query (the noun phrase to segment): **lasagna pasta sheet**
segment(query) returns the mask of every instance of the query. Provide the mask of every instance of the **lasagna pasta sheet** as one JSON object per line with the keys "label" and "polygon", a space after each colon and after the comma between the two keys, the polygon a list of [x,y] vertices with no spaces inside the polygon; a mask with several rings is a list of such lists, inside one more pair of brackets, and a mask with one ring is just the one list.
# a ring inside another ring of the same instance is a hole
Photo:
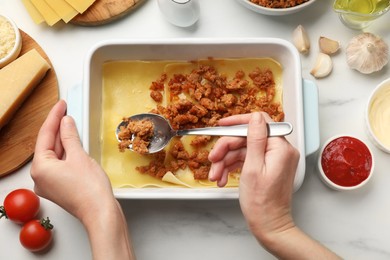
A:
{"label": "lasagna pasta sheet", "polygon": [[[137,188],[156,187],[211,188],[217,185],[207,180],[194,180],[192,172],[188,169],[180,170],[174,174],[168,172],[162,180],[139,172],[134,168],[149,164],[150,158],[130,151],[122,153],[118,151],[118,142],[115,136],[115,130],[123,117],[135,114],[148,112],[156,107],[157,103],[151,98],[149,88],[152,82],[160,78],[163,73],[167,73],[168,79],[175,74],[188,74],[200,64],[211,65],[217,69],[220,74],[225,74],[229,78],[233,78],[238,70],[243,70],[247,74],[257,67],[261,69],[270,69],[273,73],[276,86],[276,94],[273,102],[282,102],[282,66],[273,59],[265,58],[245,58],[241,59],[216,59],[200,60],[196,62],[174,61],[116,61],[108,62],[103,65],[103,82],[101,132],[101,163],[110,178],[113,187],[133,187]],[[239,173],[230,173],[227,187],[237,187],[239,182]],[[189,153],[193,149],[190,144],[192,137],[186,136],[180,139]],[[165,88],[163,101],[161,105],[166,106],[168,101],[169,93]],[[211,143],[207,149],[211,149]]]}

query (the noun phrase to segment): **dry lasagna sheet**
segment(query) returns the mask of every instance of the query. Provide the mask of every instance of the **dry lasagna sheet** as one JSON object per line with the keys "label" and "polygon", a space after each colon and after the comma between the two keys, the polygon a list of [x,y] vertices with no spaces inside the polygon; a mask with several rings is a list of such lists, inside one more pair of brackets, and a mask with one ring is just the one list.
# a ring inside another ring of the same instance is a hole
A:
{"label": "dry lasagna sheet", "polygon": [[[103,64],[102,118],[101,123],[101,165],[107,173],[114,188],[127,187],[143,188],[148,187],[171,187],[204,188],[217,187],[215,183],[205,180],[195,180],[192,173],[188,168],[179,171],[174,174],[167,173],[162,180],[149,175],[138,172],[135,167],[148,165],[151,159],[147,156],[128,151],[121,153],[118,149],[118,142],[115,135],[115,129],[124,116],[130,116],[135,114],[148,112],[156,107],[157,103],[151,98],[149,88],[152,82],[160,78],[164,72],[169,78],[175,74],[188,74],[201,64],[213,66],[220,74],[224,74],[228,78],[234,78],[237,71],[242,70],[246,75],[257,67],[261,69],[270,69],[273,73],[276,88],[276,92],[273,102],[282,102],[282,66],[274,60],[269,58],[244,58],[240,59],[210,59],[193,62],[179,61],[113,61]],[[237,187],[239,182],[239,173],[230,173],[227,187]],[[190,144],[192,137],[186,136],[180,139],[187,151],[193,149]],[[163,93],[164,97],[161,105],[166,106],[169,101],[169,92],[166,87]],[[207,148],[212,149],[212,144]]]}

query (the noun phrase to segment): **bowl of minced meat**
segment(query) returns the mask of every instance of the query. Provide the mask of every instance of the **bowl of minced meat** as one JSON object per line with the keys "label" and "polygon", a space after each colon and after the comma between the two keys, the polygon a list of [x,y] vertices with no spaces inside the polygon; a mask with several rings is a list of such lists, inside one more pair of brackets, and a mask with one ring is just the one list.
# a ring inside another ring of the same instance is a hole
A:
{"label": "bowl of minced meat", "polygon": [[244,6],[249,9],[256,12],[267,15],[272,15],[277,16],[282,15],[286,15],[298,12],[313,4],[317,0],[236,0]]}

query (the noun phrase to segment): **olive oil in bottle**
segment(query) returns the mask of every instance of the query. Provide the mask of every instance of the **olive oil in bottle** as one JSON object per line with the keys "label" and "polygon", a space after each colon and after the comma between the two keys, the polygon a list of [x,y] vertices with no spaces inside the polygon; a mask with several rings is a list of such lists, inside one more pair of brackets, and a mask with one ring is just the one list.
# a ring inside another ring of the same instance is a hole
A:
{"label": "olive oil in bottle", "polygon": [[339,16],[342,22],[347,26],[353,29],[362,29],[368,26],[371,22],[379,17],[389,10],[390,0],[335,0],[333,7],[335,11],[339,13]]}
{"label": "olive oil in bottle", "polygon": [[383,11],[385,9],[390,5],[390,0],[339,0],[335,2],[334,6],[336,9],[363,14],[371,14]]}

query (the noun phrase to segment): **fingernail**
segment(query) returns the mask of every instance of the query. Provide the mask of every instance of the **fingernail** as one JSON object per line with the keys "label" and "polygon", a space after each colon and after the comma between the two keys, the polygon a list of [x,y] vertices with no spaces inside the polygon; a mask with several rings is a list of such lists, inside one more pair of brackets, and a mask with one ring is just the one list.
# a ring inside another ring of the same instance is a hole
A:
{"label": "fingernail", "polygon": [[209,152],[208,159],[210,161],[212,161],[213,155],[214,151],[213,153],[214,150],[213,149]]}
{"label": "fingernail", "polygon": [[254,112],[252,115],[252,119],[251,117],[252,121],[253,121],[257,123],[260,123],[262,120],[262,116],[260,112]]}
{"label": "fingernail", "polygon": [[63,119],[63,123],[65,127],[72,127],[74,126],[74,122],[72,118],[69,116],[64,116]]}
{"label": "fingernail", "polygon": [[214,176],[214,174],[212,168],[210,168],[209,175],[209,181],[214,182],[215,181]]}

